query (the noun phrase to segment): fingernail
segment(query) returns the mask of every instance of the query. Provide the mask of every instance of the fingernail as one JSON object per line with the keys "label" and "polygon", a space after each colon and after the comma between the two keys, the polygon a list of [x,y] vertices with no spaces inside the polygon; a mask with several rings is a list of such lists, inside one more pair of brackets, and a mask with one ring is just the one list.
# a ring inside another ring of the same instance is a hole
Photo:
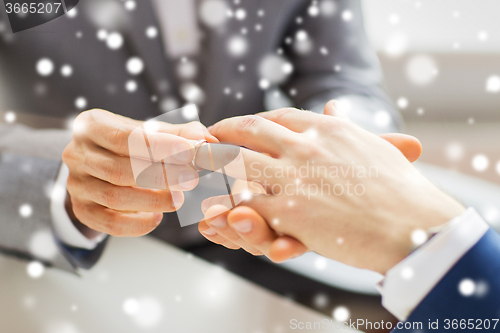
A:
{"label": "fingernail", "polygon": [[201,232],[207,235],[212,236],[216,234],[216,231],[214,229],[210,228],[207,229]]}
{"label": "fingernail", "polygon": [[163,219],[163,214],[161,213],[156,213],[156,221],[158,226],[161,223]]}
{"label": "fingernail", "polygon": [[241,221],[233,223],[231,225],[232,228],[241,233],[247,233],[251,231],[253,227],[253,224],[251,220],[247,219]]}
{"label": "fingernail", "polygon": [[172,193],[171,191],[172,200],[172,204],[173,206],[176,210],[182,207],[183,203],[183,196],[182,192],[173,191]]}
{"label": "fingernail", "polygon": [[189,163],[190,161],[191,154],[190,147],[188,144],[179,144],[173,147],[173,155],[174,159],[182,163]]}
{"label": "fingernail", "polygon": [[210,206],[210,200],[204,200],[201,205],[201,209],[204,214],[208,209]]}
{"label": "fingernail", "polygon": [[226,216],[219,216],[210,222],[210,225],[218,228],[222,228],[226,226],[227,224],[227,220]]}
{"label": "fingernail", "polygon": [[178,180],[179,186],[185,189],[193,189],[196,184],[196,175],[192,172],[188,171],[184,171],[182,172],[181,172],[178,178]]}

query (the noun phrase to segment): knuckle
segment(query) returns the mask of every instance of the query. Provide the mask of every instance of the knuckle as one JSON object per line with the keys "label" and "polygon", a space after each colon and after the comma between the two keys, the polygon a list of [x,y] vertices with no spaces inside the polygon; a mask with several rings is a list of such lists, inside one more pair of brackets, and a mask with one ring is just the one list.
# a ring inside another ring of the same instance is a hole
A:
{"label": "knuckle", "polygon": [[105,190],[100,194],[101,196],[101,202],[106,206],[110,208],[120,208],[121,204],[122,204],[122,200],[118,190],[114,187],[110,187],[110,188]]}
{"label": "knuckle", "polygon": [[166,206],[166,201],[161,195],[154,193],[156,194],[152,194],[149,200],[151,209],[153,211],[163,211]]}
{"label": "knuckle", "polygon": [[117,161],[111,160],[110,161],[103,163],[101,167],[102,167],[104,177],[112,183],[115,184],[119,185],[124,183],[124,173],[123,169],[120,164],[115,162]]}
{"label": "knuckle", "polygon": [[124,229],[123,225],[120,221],[119,214],[114,212],[110,212],[107,217],[106,221],[104,221],[105,228],[105,232],[110,235],[112,236],[119,237],[124,235]]}
{"label": "knuckle", "polygon": [[128,132],[124,129],[120,127],[113,129],[109,131],[108,137],[108,141],[113,148],[117,151],[120,152],[124,152],[126,147],[128,151]]}
{"label": "knuckle", "polygon": [[255,129],[262,120],[262,118],[254,115],[248,115],[250,116],[245,116],[240,118],[237,125],[237,130],[244,131],[251,131]]}
{"label": "knuckle", "polygon": [[70,173],[67,179],[66,186],[67,189],[70,193],[71,195],[72,190],[78,187],[80,184],[78,180],[74,175]]}

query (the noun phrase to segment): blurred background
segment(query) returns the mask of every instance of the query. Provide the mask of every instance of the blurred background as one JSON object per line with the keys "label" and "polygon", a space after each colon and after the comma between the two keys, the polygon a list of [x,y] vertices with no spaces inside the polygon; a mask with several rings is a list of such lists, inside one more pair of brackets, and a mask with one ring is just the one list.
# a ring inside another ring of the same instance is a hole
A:
{"label": "blurred background", "polygon": [[427,162],[476,176],[500,184],[500,22],[496,14],[500,12],[500,2],[493,0],[481,1],[480,5],[476,2],[447,0],[437,1],[389,0],[367,1],[363,1],[365,13],[366,30],[379,56],[384,72],[388,91],[400,110],[406,122],[406,132],[420,138],[424,148],[421,161]]}

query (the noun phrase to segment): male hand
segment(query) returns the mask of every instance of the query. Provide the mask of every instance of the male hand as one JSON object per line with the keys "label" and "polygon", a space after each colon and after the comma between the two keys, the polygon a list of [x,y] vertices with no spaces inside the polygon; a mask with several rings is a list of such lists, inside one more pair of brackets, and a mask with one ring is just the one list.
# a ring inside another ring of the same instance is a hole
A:
{"label": "male hand", "polygon": [[[274,158],[268,162],[272,167],[297,168],[306,166],[308,161],[314,161],[316,166],[336,166],[345,168],[353,164],[367,169],[374,166],[378,171],[377,177],[361,178],[353,177],[349,174],[337,177],[320,176],[303,178],[287,177],[275,177],[267,180],[267,195],[256,195],[231,212],[217,216],[217,210],[222,213],[225,205],[216,205],[206,210],[207,216],[214,216],[198,227],[207,238],[230,247],[237,247],[241,244],[252,253],[273,256],[273,251],[294,241],[295,250],[299,253],[310,249],[328,257],[358,267],[370,269],[383,273],[404,258],[411,247],[411,234],[415,229],[426,228],[446,222],[464,211],[463,207],[436,188],[412,166],[408,160],[412,161],[420,155],[420,146],[415,139],[399,135],[383,136],[385,140],[360,128],[345,118],[324,116],[290,109],[268,112],[255,116],[227,119],[215,125],[211,131],[220,141],[233,143],[266,153]],[[354,195],[325,193],[306,196],[299,194],[293,196],[273,193],[272,188],[276,186],[283,188],[296,182],[319,186],[326,182],[332,187],[336,186],[361,185],[366,191],[361,195]],[[285,239],[277,237],[282,234],[291,236]],[[395,144],[403,153],[394,148],[389,142]],[[268,228],[265,220],[271,225],[272,229]]]}
{"label": "male hand", "polygon": [[[218,142],[201,123],[196,122],[180,125],[174,125],[162,122],[156,122],[157,128],[147,133],[148,144],[156,160],[168,159],[168,164],[159,163],[148,169],[149,174],[141,178],[141,188],[137,186],[131,163],[151,160],[147,149],[135,149],[129,152],[129,135],[144,123],[102,110],[94,109],[80,114],[75,120],[73,138],[63,153],[63,161],[69,168],[67,187],[72,202],[69,208],[77,219],[91,230],[87,230],[86,235],[92,237],[93,231],[102,232],[115,236],[141,236],[154,230],[161,221],[164,212],[172,212],[181,207],[184,201],[183,191],[190,191],[198,184],[198,176],[196,171],[188,165],[193,159],[195,140],[205,139],[209,142]],[[168,172],[168,179],[178,179],[177,183],[167,186],[163,172]]]}

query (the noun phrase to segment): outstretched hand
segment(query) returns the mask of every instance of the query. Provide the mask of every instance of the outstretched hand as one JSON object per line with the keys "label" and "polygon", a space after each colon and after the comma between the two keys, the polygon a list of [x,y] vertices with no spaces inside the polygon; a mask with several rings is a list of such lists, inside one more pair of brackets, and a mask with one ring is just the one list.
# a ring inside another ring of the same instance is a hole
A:
{"label": "outstretched hand", "polygon": [[[407,169],[408,165],[420,156],[421,146],[417,139],[401,134],[385,134],[378,137],[361,129],[349,121],[338,111],[335,100],[325,106],[324,114],[334,117],[328,117],[292,109],[285,109],[258,114],[262,121],[255,117],[244,117],[225,120],[215,126],[210,131],[222,141],[228,141],[267,153],[286,163],[284,156],[290,151],[290,158],[297,158],[297,151],[293,157],[291,149],[300,149],[302,160],[309,160],[332,165],[346,163],[335,156],[328,156],[338,146],[337,153],[338,157],[349,154],[349,159],[365,158],[366,163],[366,157],[372,157],[371,162],[380,162],[379,158],[385,156],[396,165],[396,170],[391,166],[392,172],[400,173],[407,170],[397,170],[399,164],[399,169]],[[274,212],[255,203],[260,196],[255,196],[251,201],[228,212],[226,206],[218,204],[220,199],[208,199],[204,204],[204,211],[207,218],[199,224],[199,229],[207,239],[233,249],[242,248],[255,255],[265,255],[274,261],[283,261],[300,255],[309,250],[318,250],[299,241],[295,238],[284,234],[290,235],[288,225],[302,221],[285,221],[279,216],[283,214],[283,207],[274,206]],[[292,139],[300,139],[308,144],[312,143],[310,139],[311,134],[317,134],[316,141],[320,141],[319,146],[330,150],[331,152],[319,151],[316,146],[304,151],[304,145]],[[288,203],[296,201],[295,205],[303,212],[313,209],[310,202],[288,197]],[[359,266],[381,271],[380,267],[372,267],[367,263],[358,263],[357,257],[346,261]],[[335,197],[324,195],[322,200],[343,201],[342,195]],[[315,211],[310,211],[308,223],[314,224]],[[333,141],[330,147],[325,144],[323,137],[328,137]],[[331,243],[344,243],[344,237],[339,236]],[[303,228],[299,232],[296,228],[297,235],[311,232]],[[400,151],[389,149],[388,141]],[[401,154],[407,159],[406,164],[401,162]],[[331,211],[332,220],[339,220],[334,218],[336,211]],[[380,138],[387,141],[385,145],[381,145]],[[340,220],[336,222],[344,225],[347,221]],[[342,145],[347,146],[348,150],[342,150]],[[291,139],[294,133],[301,135]],[[273,148],[268,142],[276,142]],[[286,197],[285,195],[274,195],[273,197]],[[267,222],[264,216],[263,212],[267,213]],[[233,132],[236,125],[239,131]],[[285,137],[278,136],[281,131]],[[280,147],[280,143],[289,143]],[[350,154],[354,150],[358,155]],[[454,206],[456,212],[461,209]],[[384,172],[388,171],[384,164]],[[330,163],[324,160],[330,158]],[[238,133],[237,137],[231,133]],[[291,207],[286,210],[295,210]],[[298,217],[287,218],[292,220]]]}

